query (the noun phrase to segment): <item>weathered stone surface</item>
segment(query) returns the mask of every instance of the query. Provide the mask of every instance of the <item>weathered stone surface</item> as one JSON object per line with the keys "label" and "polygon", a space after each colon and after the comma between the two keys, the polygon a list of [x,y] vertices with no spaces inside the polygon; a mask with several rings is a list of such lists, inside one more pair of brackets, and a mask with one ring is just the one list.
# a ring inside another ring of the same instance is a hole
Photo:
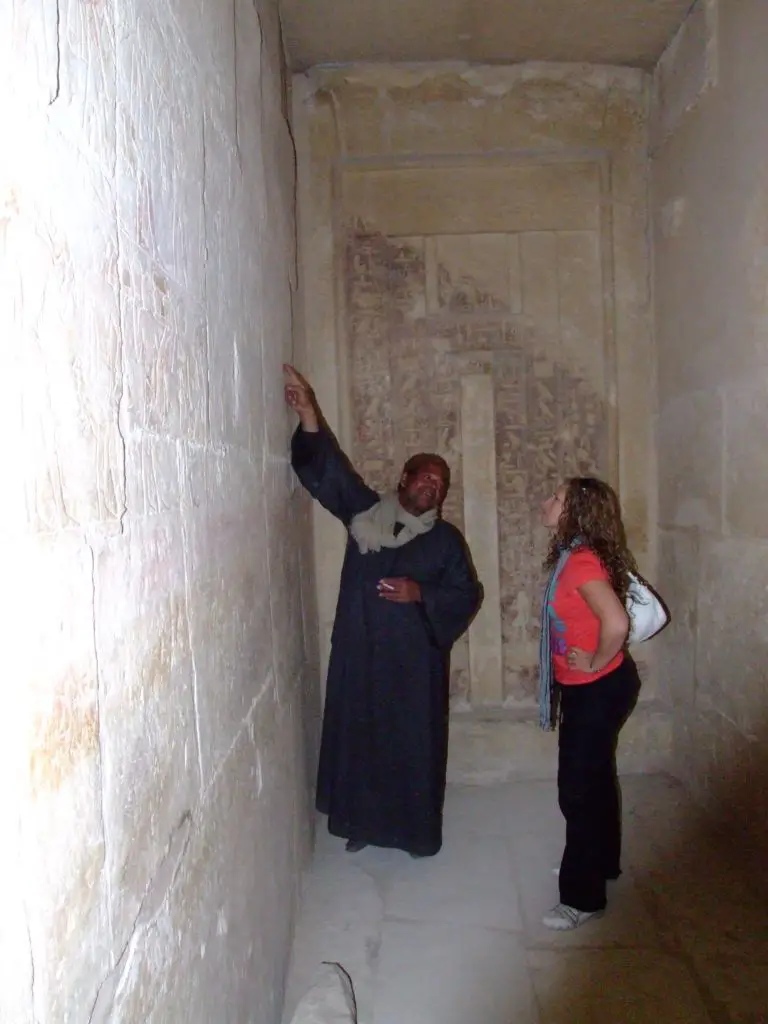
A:
{"label": "weathered stone surface", "polygon": [[723,530],[733,535],[758,540],[768,540],[768,525],[764,511],[768,506],[768,453],[764,444],[764,405],[768,373],[762,372],[742,381],[733,381],[724,389],[723,398],[725,413],[724,436],[720,439],[724,468],[724,517]]}
{"label": "weathered stone surface", "polygon": [[339,965],[330,963],[318,971],[317,979],[301,999],[289,1024],[357,1024],[357,1016],[355,1010],[354,992],[350,979]]}
{"label": "weathered stone surface", "polygon": [[660,698],[674,705],[679,705],[682,712],[691,706],[695,698],[696,676],[696,639],[699,628],[698,608],[699,590],[699,534],[697,530],[661,529],[659,543],[659,574],[654,583],[671,613],[670,622],[658,637],[653,640],[652,648],[657,658],[658,670],[657,675]]}
{"label": "weathered stone surface", "polygon": [[120,254],[121,306],[125,368],[124,421],[128,430],[173,439],[187,439],[203,445],[208,439],[208,351],[206,309],[199,291],[195,297],[166,273],[162,262],[151,259],[141,247],[125,241]]}
{"label": "weathered stone surface", "polygon": [[[227,258],[229,240],[243,222],[263,226],[265,212],[247,198],[247,189],[238,172],[238,156],[230,140],[221,134],[207,117],[204,132],[206,151],[205,176],[206,243],[208,254],[206,270],[208,372],[208,411],[211,440],[216,445],[231,445],[261,453],[264,443],[262,419],[252,414],[262,401],[261,325],[258,311],[263,299],[262,276],[254,266],[252,254],[232,266]],[[252,304],[254,309],[246,321],[242,320],[238,312]]]}
{"label": "weathered stone surface", "polygon": [[[254,702],[263,694],[272,661],[272,639],[266,550],[261,508],[255,500],[246,498],[248,489],[258,491],[258,473],[247,464],[232,472],[231,459],[212,456],[208,466],[207,486],[210,493],[223,496],[189,515],[184,524],[185,571],[189,582],[189,614],[198,710],[203,783],[206,787],[233,742],[239,728]],[[228,493],[234,497],[230,508],[221,498]],[[246,543],[248,557],[243,556]]]}
{"label": "weathered stone surface", "polygon": [[[34,1024],[32,991],[33,977],[32,970],[33,962],[31,945],[19,940],[27,928],[27,914],[20,882],[22,875],[22,864],[16,833],[9,828],[6,832],[5,848],[0,856],[0,896],[4,909],[3,927],[0,931],[0,983],[2,987],[0,1006],[4,1020],[16,1024]],[[0,809],[6,822],[17,820],[8,804],[4,799],[0,804]]]}
{"label": "weathered stone surface", "polygon": [[[492,233],[500,231],[506,233],[563,230],[595,230],[599,225],[599,172],[593,163],[546,163],[542,161],[512,167],[494,164],[452,168],[430,167],[402,168],[395,171],[373,169],[364,171],[349,170],[344,177],[344,205],[347,218],[362,217],[382,233],[393,236]],[[464,244],[464,259],[471,258],[471,247]]]}
{"label": "weathered stone surface", "polygon": [[3,820],[9,824],[0,853],[3,912],[0,945],[0,1018],[20,1024],[248,1021],[277,1024],[301,865],[312,837],[311,794],[317,742],[318,691],[306,635],[316,631],[309,581],[308,507],[289,474],[281,363],[292,355],[292,292],[296,287],[293,150],[286,120],[279,22],[273,0],[133,0],[124,4],[12,0],[0,10],[0,129],[7,140],[0,163],[0,432],[3,673],[10,695],[0,726]]}
{"label": "weathered stone surface", "polygon": [[[453,783],[484,784],[516,779],[536,779],[555,778],[557,771],[557,736],[540,730],[537,714],[525,711],[488,713],[470,711],[452,715],[448,770],[448,780]],[[652,701],[641,701],[621,732],[618,751],[619,771],[630,773],[649,771],[668,771],[671,765],[672,743],[672,723],[665,707]]]}
{"label": "weathered stone surface", "polygon": [[[135,0],[118,16],[121,42],[117,63],[117,146],[118,218],[122,233],[156,262],[164,276],[172,279],[194,299],[202,299],[205,262],[204,145],[202,95],[205,83],[191,69],[195,66],[185,38],[178,32],[170,4],[154,5],[145,0]],[[182,75],[177,73],[177,63],[185,64],[191,71]],[[217,4],[217,15],[226,17],[223,4]],[[188,6],[199,6],[190,0]]]}
{"label": "weathered stone surface", "polygon": [[483,602],[468,631],[471,696],[474,703],[500,704],[503,699],[501,605],[498,567],[499,557],[495,433],[494,382],[491,374],[465,374],[461,378],[462,467],[466,540],[473,554],[474,568],[483,582]]}
{"label": "weathered stone surface", "polygon": [[[333,863],[339,843],[324,829],[318,834],[315,858],[303,881],[301,913],[293,946],[287,986],[283,1022],[287,1024],[323,961],[330,960],[341,964],[353,979],[360,1023],[372,1018],[372,986],[381,938],[381,918],[384,911],[385,895],[376,864],[372,872],[364,865],[350,863],[351,857],[343,864]],[[380,851],[371,851],[377,859]]]}
{"label": "weathered stone surface", "polygon": [[[270,738],[258,726],[261,710],[245,721],[227,761],[191,819],[184,819],[170,838],[167,854],[148,890],[123,959],[110,977],[110,999],[106,988],[99,1019],[129,1024],[139,1020],[157,1024],[225,1018],[253,1022],[280,1020],[284,971],[284,950],[288,943],[296,894],[296,862],[291,835],[273,827],[274,815],[280,814],[283,798],[275,782],[292,776],[291,745],[281,742],[281,736],[290,736],[293,727],[284,719]],[[270,931],[255,929],[256,921],[271,921]],[[196,914],[193,933],[189,934],[190,914]],[[268,884],[254,885],[254,878],[268,878]]]}
{"label": "weathered stone surface", "polygon": [[[685,392],[710,389],[733,380],[746,380],[766,371],[768,356],[764,342],[766,326],[765,246],[768,239],[768,191],[764,171],[768,157],[768,141],[762,128],[765,113],[758,99],[764,87],[766,71],[758,56],[764,50],[766,12],[758,0],[753,0],[733,12],[727,4],[719,4],[719,86],[703,95],[696,110],[656,151],[653,168],[656,328],[659,356],[659,394],[662,406]],[[677,201],[686,210],[678,232],[665,238],[660,221],[667,204]],[[695,68],[680,67],[678,74],[697,73]],[[726,131],[729,145],[721,145]]]}
{"label": "weathered stone surface", "polygon": [[[538,674],[538,622],[546,533],[539,526],[539,504],[565,475],[596,472],[621,485],[631,544],[652,577],[655,503],[650,493],[653,377],[646,237],[647,79],[637,71],[533,65],[505,68],[459,65],[410,67],[361,65],[340,69],[318,69],[294,79],[294,118],[299,146],[302,248],[306,278],[302,299],[309,368],[320,400],[359,471],[378,489],[392,486],[404,457],[417,450],[438,450],[452,466],[452,485],[444,510],[445,517],[471,532],[492,619],[501,618],[502,685],[480,677],[498,658],[498,628],[475,623],[472,655],[464,638],[454,652],[450,695],[456,710],[477,704],[533,708]],[[343,533],[321,512],[315,520],[317,587],[323,650],[327,651]],[[473,407],[462,408],[462,393],[473,379],[491,382],[491,462],[472,454]],[[471,493],[467,493],[463,468],[472,459]],[[498,527],[486,513],[488,500],[497,506]],[[489,531],[498,535],[498,545],[483,542]],[[476,523],[481,504],[486,516],[482,530]]]}
{"label": "weathered stone surface", "polygon": [[[391,486],[405,457],[419,450],[437,450],[452,467],[452,485],[444,509],[444,516],[467,530],[488,602],[472,629],[469,678],[453,677],[454,703],[467,700],[466,681],[477,703],[530,703],[538,662],[536,594],[541,586],[542,533],[537,530],[538,504],[564,476],[607,468],[606,410],[595,381],[582,375],[589,366],[602,382],[602,345],[594,355],[594,338],[585,339],[586,354],[581,365],[572,343],[560,343],[560,284],[575,265],[577,277],[581,263],[568,243],[560,250],[560,233],[528,232],[506,236],[517,244],[503,248],[511,263],[520,249],[523,315],[504,316],[503,301],[479,288],[470,259],[477,247],[452,260],[455,282],[439,259],[442,249],[427,237],[389,238],[381,235],[354,234],[348,246],[347,315],[355,440],[350,451],[359,470],[379,491]],[[453,303],[431,302],[429,279],[453,290]],[[499,639],[503,639],[503,678],[485,679],[485,668],[499,661]],[[464,398],[474,380],[481,381],[491,402]],[[478,529],[475,520],[480,504],[494,519]],[[485,440],[475,438],[475,419],[483,412]],[[601,289],[583,305],[601,304]],[[500,538],[499,546],[485,542],[489,531]],[[600,284],[599,261],[592,283]],[[467,236],[452,235],[457,243]]]}
{"label": "weathered stone surface", "polygon": [[[698,1024],[707,1024],[709,1015],[697,985],[677,957],[651,949],[636,958],[627,956],[624,951],[590,949],[569,951],[569,955],[561,959],[551,950],[536,950],[530,957],[538,1007],[553,1024],[565,1024],[574,1019],[590,1020],[596,1024],[607,1024],[623,1014],[635,1012],[625,1009],[628,1001],[643,1008],[642,1013],[653,1019],[661,1017]],[[593,970],[602,978],[616,979],[615,986],[597,986],[589,982]],[[636,926],[633,935],[641,930]],[[562,997],[565,990],[569,998]]]}
{"label": "weathered stone surface", "polygon": [[106,869],[112,894],[111,919],[118,947],[126,941],[148,886],[181,819],[196,805],[201,787],[195,697],[195,675],[190,632],[190,604],[203,595],[187,586],[183,531],[176,514],[132,522],[125,535],[110,539],[96,555],[94,575],[96,639],[100,668],[100,739],[102,754],[104,818],[108,841]]}
{"label": "weathered stone surface", "polygon": [[588,63],[653,65],[689,8],[688,0],[667,0],[650,6],[637,0],[623,0],[620,14],[611,0],[592,0],[587,4],[572,0],[544,3],[539,0],[517,0],[513,14],[501,0],[419,0],[407,5],[381,5],[370,0],[330,0],[321,7],[308,7],[297,0],[285,0],[284,8],[289,55],[295,67],[302,68],[321,63],[364,60],[391,61],[463,60],[511,64],[542,59]]}
{"label": "weathered stone surface", "polygon": [[[768,545],[722,538],[701,542],[699,552],[700,575],[698,588],[696,664],[697,682],[695,706],[702,711],[718,713],[728,723],[746,736],[756,737],[764,718],[765,678],[765,623],[768,612],[768,590],[765,573]],[[746,604],[741,596],[750,594],[750,601]],[[737,673],[738,685],[734,685],[733,670]]]}
{"label": "weathered stone surface", "polygon": [[[10,689],[0,744],[6,798],[14,811],[3,857],[15,862],[14,884],[23,902],[24,918],[11,914],[9,925],[18,927],[8,940],[24,951],[29,962],[27,999],[35,1020],[47,1021],[86,1018],[102,975],[108,969],[111,947],[109,887],[105,866],[107,835],[104,827],[100,743],[99,670],[94,633],[94,555],[85,538],[71,534],[30,536],[2,542],[2,559],[7,581],[13,583],[2,598],[3,652]],[[0,999],[14,995],[15,979],[4,976]],[[13,965],[14,957],[2,968],[4,972]]]}
{"label": "weathered stone surface", "polygon": [[686,784],[710,819],[729,842],[732,855],[758,870],[763,861],[768,820],[764,781],[768,768],[763,740],[765,726],[763,721],[756,730],[746,734],[718,709],[704,710],[687,708],[684,713],[678,713],[673,720],[673,770]]}
{"label": "weathered stone surface", "polygon": [[[54,131],[39,112],[18,107],[8,111],[7,132],[25,141],[23,146],[5,147],[0,182],[5,253],[0,313],[7,328],[3,335],[3,416],[9,447],[2,460],[15,481],[1,519],[12,529],[45,531],[120,519],[125,503],[121,439],[116,420],[120,393],[120,346],[116,230],[114,222],[114,188],[101,169],[91,165],[81,151]],[[55,182],[51,181],[51,167],[56,167]]]}
{"label": "weathered stone surface", "polygon": [[668,50],[657,76],[655,123],[666,128],[653,153],[652,177],[656,319],[660,427],[658,461],[660,512],[663,523],[698,528],[700,533],[671,529],[663,541],[659,586],[672,605],[673,623],[659,639],[659,669],[674,710],[674,765],[681,778],[703,799],[733,836],[745,832],[751,839],[738,849],[765,860],[765,735],[765,622],[768,557],[766,522],[764,398],[767,368],[768,282],[766,255],[768,240],[768,140],[764,128],[768,66],[760,57],[768,42],[768,8],[758,0],[736,5],[699,0],[679,41]]}
{"label": "weathered stone surface", "polygon": [[675,401],[666,403],[658,419],[656,438],[658,447],[659,499],[659,523],[665,527],[697,528],[718,532],[722,527],[723,436],[724,426],[723,396],[716,391],[686,393]]}
{"label": "weathered stone surface", "polygon": [[699,0],[693,7],[662,56],[655,71],[655,86],[656,90],[653,128],[654,142],[658,143],[677,129],[684,116],[694,109],[699,99],[708,90],[717,86],[718,16],[719,0]]}

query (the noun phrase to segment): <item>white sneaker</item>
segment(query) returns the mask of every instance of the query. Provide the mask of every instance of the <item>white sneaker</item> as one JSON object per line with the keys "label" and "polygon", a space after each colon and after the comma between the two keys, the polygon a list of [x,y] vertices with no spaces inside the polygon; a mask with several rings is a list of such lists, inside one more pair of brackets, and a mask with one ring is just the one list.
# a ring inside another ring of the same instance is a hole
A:
{"label": "white sneaker", "polygon": [[602,915],[603,911],[591,912],[584,912],[563,903],[559,903],[542,918],[543,926],[553,930],[574,930],[591,919]]}

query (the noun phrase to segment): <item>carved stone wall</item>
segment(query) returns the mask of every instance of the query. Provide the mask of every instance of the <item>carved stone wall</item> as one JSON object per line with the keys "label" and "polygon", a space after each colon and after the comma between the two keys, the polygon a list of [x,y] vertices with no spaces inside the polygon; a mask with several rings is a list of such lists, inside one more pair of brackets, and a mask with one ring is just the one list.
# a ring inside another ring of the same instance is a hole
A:
{"label": "carved stone wall", "polygon": [[[654,393],[647,244],[647,75],[624,69],[545,65],[396,67],[381,65],[318,70],[293,78],[294,124],[299,160],[302,312],[307,340],[307,369],[329,421],[360,470],[376,488],[393,487],[405,456],[417,450],[436,449],[451,464],[454,480],[444,514],[464,530],[486,593],[483,609],[453,655],[452,777],[477,779],[553,771],[547,737],[534,733],[539,601],[546,539],[539,525],[539,503],[565,475],[597,471],[619,487],[631,543],[645,571],[653,578],[655,506],[652,448]],[[327,657],[345,537],[343,529],[317,508],[313,520],[322,659]],[[624,763],[639,769],[664,762],[669,742],[666,719],[648,709],[628,727]],[[651,664],[645,669],[644,708],[656,687]]]}
{"label": "carved stone wall", "polygon": [[[349,233],[346,252],[346,329],[350,347],[355,464],[377,490],[391,487],[405,458],[418,451],[438,451],[451,465],[452,482],[443,516],[466,532],[465,501],[481,500],[482,479],[473,479],[465,491],[465,461],[463,412],[472,421],[474,410],[462,403],[463,378],[487,377],[491,409],[484,443],[491,451],[493,484],[485,501],[497,538],[487,536],[488,514],[470,540],[476,560],[486,565],[494,578],[481,577],[488,598],[499,602],[501,665],[498,692],[478,692],[471,685],[467,636],[461,639],[452,659],[452,698],[455,706],[486,702],[518,703],[534,697],[537,676],[538,608],[542,582],[541,563],[545,542],[539,523],[539,504],[564,476],[608,471],[606,407],[598,382],[602,368],[602,300],[598,243],[593,232],[455,235],[401,238],[365,233],[359,228]],[[593,362],[596,374],[553,352],[565,333],[583,328],[584,363]],[[541,308],[548,295],[554,315],[548,321]],[[487,558],[488,547],[495,547],[495,557]]]}
{"label": "carved stone wall", "polygon": [[732,855],[742,858],[746,850],[761,870],[768,852],[766,661],[766,615],[768,611],[768,466],[766,462],[765,415],[768,364],[768,135],[765,130],[765,97],[768,86],[768,9],[762,0],[745,0],[738,4],[699,0],[661,61],[656,74],[652,174],[658,387],[660,588],[673,609],[673,619],[658,641],[664,696],[673,709],[673,769],[707,806],[733,839]]}
{"label": "carved stone wall", "polygon": [[318,691],[313,651],[309,512],[286,459],[292,421],[283,401],[281,363],[291,358],[295,278],[294,155],[283,95],[285,81],[277,0],[128,0],[122,3],[9,1],[0,4],[0,532],[3,711],[0,720],[0,906],[0,1020],[9,1024],[227,1022],[278,1024],[301,870],[311,844]]}

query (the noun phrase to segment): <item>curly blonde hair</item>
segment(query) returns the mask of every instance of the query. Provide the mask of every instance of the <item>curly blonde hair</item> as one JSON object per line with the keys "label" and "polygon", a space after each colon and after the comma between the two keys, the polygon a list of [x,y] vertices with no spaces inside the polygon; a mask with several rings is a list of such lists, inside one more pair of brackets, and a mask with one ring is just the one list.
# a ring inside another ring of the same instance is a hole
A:
{"label": "curly blonde hair", "polygon": [[575,477],[566,481],[563,508],[546,557],[545,566],[551,568],[555,565],[562,550],[571,546],[577,539],[596,554],[608,573],[614,590],[622,602],[626,600],[630,573],[639,575],[634,557],[628,548],[619,499],[613,488],[602,480],[592,477]]}

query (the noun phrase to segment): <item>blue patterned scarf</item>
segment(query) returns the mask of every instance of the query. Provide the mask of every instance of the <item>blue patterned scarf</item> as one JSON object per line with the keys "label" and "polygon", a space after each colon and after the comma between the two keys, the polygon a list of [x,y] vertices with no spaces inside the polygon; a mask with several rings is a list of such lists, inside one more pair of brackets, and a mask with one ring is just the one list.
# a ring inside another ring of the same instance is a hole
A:
{"label": "blue patterned scarf", "polygon": [[554,678],[551,645],[551,625],[550,606],[554,599],[558,579],[570,555],[572,548],[577,544],[576,540],[570,547],[562,550],[551,574],[544,595],[542,607],[539,656],[540,678],[539,697],[540,725],[543,730],[551,731],[555,728],[557,716],[555,712],[554,689]]}

